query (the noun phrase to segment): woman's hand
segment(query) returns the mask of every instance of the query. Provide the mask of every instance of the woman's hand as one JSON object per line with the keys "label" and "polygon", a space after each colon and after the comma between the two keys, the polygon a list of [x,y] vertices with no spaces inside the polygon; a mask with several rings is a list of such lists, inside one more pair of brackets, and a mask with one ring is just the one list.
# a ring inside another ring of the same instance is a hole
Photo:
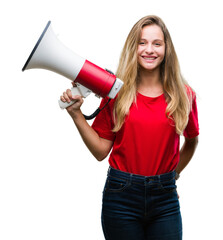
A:
{"label": "woman's hand", "polygon": [[[67,89],[60,98],[61,101],[69,103],[72,101],[74,101],[74,103],[70,106],[66,108],[67,112],[73,117],[75,117],[76,114],[81,113],[81,109],[80,111],[81,105],[82,105],[84,101],[82,97],[78,95],[74,96],[72,94],[70,89]],[[76,86],[75,83],[72,83],[74,87]]]}

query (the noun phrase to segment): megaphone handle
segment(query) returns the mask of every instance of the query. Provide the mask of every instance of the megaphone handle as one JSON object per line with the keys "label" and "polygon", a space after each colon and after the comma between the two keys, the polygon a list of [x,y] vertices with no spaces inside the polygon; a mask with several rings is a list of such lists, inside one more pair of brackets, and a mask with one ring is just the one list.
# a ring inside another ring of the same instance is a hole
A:
{"label": "megaphone handle", "polygon": [[[71,101],[70,103],[61,101],[62,100],[57,101],[59,102],[59,105],[61,109],[64,109],[70,106],[76,102],[77,101]],[[78,87],[72,87],[71,90],[72,95],[78,95],[82,96],[82,95],[79,90]]]}

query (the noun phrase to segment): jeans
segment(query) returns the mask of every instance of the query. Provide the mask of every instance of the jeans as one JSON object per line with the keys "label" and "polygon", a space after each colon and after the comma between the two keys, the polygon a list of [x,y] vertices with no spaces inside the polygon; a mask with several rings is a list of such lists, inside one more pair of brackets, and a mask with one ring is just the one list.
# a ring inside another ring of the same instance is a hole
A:
{"label": "jeans", "polygon": [[175,182],[175,171],[164,174],[153,176],[144,176],[127,173],[109,167],[108,174],[103,193],[102,214],[102,226],[104,234],[106,240],[182,240],[182,225],[180,209]]}

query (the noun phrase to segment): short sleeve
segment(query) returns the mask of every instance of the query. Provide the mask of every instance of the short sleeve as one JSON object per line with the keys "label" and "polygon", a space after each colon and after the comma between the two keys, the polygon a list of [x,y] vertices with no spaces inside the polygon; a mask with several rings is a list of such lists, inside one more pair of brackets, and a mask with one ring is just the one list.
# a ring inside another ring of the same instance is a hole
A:
{"label": "short sleeve", "polygon": [[[96,131],[101,138],[104,138],[108,140],[114,141],[115,137],[115,133],[112,132],[112,130],[114,126],[112,114],[113,110],[114,100],[112,99],[106,107],[102,110],[99,113],[96,117],[91,127]],[[109,98],[105,98],[101,100],[100,108],[101,108],[107,103],[108,99]]]}
{"label": "short sleeve", "polygon": [[198,115],[196,99],[196,95],[195,94],[193,100],[192,104],[192,108],[191,111],[189,115],[189,118],[187,126],[184,131],[183,135],[187,138],[193,138],[199,135],[199,130]]}

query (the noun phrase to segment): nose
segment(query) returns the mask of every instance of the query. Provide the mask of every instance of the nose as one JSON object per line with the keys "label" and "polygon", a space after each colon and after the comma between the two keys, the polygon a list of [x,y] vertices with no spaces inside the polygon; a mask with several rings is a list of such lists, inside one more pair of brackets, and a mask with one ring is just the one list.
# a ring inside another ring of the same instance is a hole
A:
{"label": "nose", "polygon": [[146,48],[146,52],[147,54],[151,54],[154,53],[154,49],[152,44],[148,44]]}

